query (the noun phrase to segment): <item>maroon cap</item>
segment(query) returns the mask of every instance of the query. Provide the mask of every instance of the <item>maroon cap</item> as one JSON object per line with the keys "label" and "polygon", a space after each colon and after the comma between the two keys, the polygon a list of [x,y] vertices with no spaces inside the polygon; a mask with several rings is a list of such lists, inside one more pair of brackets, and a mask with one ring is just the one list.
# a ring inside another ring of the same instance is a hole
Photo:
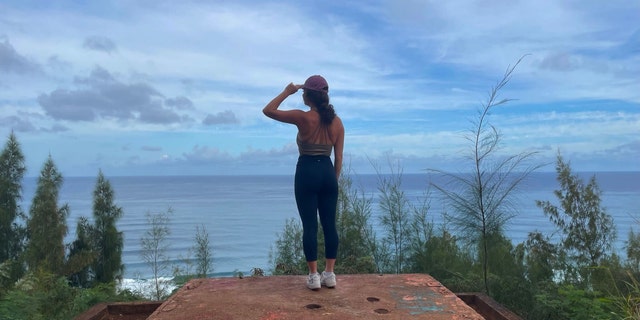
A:
{"label": "maroon cap", "polygon": [[306,80],[302,88],[310,90],[328,92],[328,89],[329,90],[327,81],[321,76],[319,75],[313,75]]}

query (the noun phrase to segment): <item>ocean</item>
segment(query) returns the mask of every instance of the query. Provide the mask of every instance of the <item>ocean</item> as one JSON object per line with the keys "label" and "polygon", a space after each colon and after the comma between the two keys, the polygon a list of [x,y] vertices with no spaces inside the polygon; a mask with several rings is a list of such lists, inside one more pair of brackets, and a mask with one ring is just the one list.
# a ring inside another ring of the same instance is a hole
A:
{"label": "ocean", "polygon": [[[293,176],[284,175],[276,176],[259,175],[255,176],[166,176],[106,177],[110,182],[115,193],[115,204],[123,208],[124,213],[117,226],[124,235],[123,261],[125,265],[125,278],[134,279],[151,277],[151,269],[141,258],[140,240],[149,228],[145,213],[167,212],[171,207],[170,226],[171,232],[167,239],[169,247],[167,254],[174,264],[178,264],[195,244],[196,226],[204,227],[208,234],[213,256],[213,276],[228,276],[238,272],[249,274],[253,268],[259,268],[270,274],[269,255],[278,236],[289,218],[298,218],[293,191]],[[618,238],[614,246],[624,258],[624,246],[629,230],[637,232],[640,225],[640,172],[579,173],[586,183],[594,174],[603,193],[601,205],[612,215],[617,226]],[[518,210],[515,217],[507,224],[506,233],[516,245],[525,240],[529,232],[538,230],[545,234],[558,234],[554,227],[535,204],[535,200],[547,200],[557,204],[553,191],[559,188],[555,172],[536,172],[531,175],[514,195]],[[59,205],[68,204],[70,208],[70,215],[67,221],[69,232],[65,241],[69,243],[74,239],[78,218],[82,216],[92,219],[92,196],[97,177],[67,177],[60,191]],[[372,222],[375,230],[379,222],[378,191],[378,177],[374,175],[352,175],[353,186],[372,199]],[[430,179],[438,178],[425,174],[403,174],[401,187],[410,202],[419,203],[428,189]],[[23,210],[28,213],[37,182],[36,177],[28,177],[23,180]],[[441,213],[444,208],[436,192],[431,190],[429,217],[436,225],[442,223]]]}

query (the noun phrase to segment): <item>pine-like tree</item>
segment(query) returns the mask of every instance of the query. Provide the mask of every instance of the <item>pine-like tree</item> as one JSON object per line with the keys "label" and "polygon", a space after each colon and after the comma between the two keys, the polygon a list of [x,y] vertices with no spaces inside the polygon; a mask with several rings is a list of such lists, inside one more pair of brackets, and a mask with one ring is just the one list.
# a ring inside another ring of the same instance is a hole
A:
{"label": "pine-like tree", "polygon": [[548,201],[536,201],[537,206],[541,208],[549,218],[562,232],[562,245],[577,267],[594,267],[599,265],[602,259],[610,255],[617,233],[613,219],[601,205],[601,191],[593,175],[586,185],[579,176],[573,174],[569,163],[564,161],[562,156],[558,153],[556,166],[557,178],[561,189],[553,191],[561,205],[559,207]]}
{"label": "pine-like tree", "polygon": [[24,228],[17,222],[18,218],[25,218],[19,203],[22,201],[22,187],[21,183],[26,169],[24,157],[21,150],[20,145],[12,131],[4,148],[0,154],[0,263],[10,259],[16,259],[22,249],[24,237]]}
{"label": "pine-like tree", "polygon": [[116,224],[123,214],[122,208],[115,205],[114,200],[115,195],[110,183],[104,176],[100,169],[93,195],[94,237],[96,258],[93,268],[95,275],[95,281],[99,283],[110,283],[117,279],[121,279],[124,268],[122,261],[123,242],[123,237],[122,232],[118,231]]}
{"label": "pine-like tree", "polygon": [[76,229],[76,238],[69,246],[69,252],[66,269],[70,276],[68,277],[71,285],[78,287],[90,287],[93,283],[93,274],[92,265],[96,258],[97,254],[94,249],[95,243],[93,227],[85,216],[79,218]]}
{"label": "pine-like tree", "polygon": [[64,263],[65,253],[64,238],[68,231],[66,221],[69,214],[68,204],[58,207],[59,191],[63,183],[63,177],[59,172],[51,156],[49,156],[42,169],[37,184],[37,188],[29,212],[27,223],[28,240],[25,257],[29,270],[34,271],[38,269],[60,275],[64,274]]}
{"label": "pine-like tree", "polygon": [[471,168],[470,173],[455,174],[439,170],[433,170],[447,177],[447,185],[434,185],[436,189],[442,193],[451,210],[451,214],[447,214],[446,218],[450,221],[464,239],[477,246],[482,267],[485,290],[489,294],[488,279],[489,275],[491,238],[504,232],[505,225],[515,216],[517,211],[512,205],[511,199],[520,184],[529,174],[543,165],[527,164],[536,152],[523,152],[513,155],[502,155],[498,154],[501,144],[502,134],[487,120],[490,113],[495,107],[507,103],[510,99],[499,99],[499,92],[507,85],[515,68],[522,61],[522,57],[514,66],[507,68],[503,77],[490,92],[488,100],[479,111],[478,118],[474,122],[465,138],[470,142],[471,146],[468,156],[471,161]]}

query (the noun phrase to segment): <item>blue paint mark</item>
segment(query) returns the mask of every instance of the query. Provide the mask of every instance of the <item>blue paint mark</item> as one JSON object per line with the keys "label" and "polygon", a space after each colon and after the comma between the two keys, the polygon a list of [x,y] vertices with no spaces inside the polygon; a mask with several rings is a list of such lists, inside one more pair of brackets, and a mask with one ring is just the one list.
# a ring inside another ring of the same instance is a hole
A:
{"label": "blue paint mark", "polygon": [[417,306],[419,307],[410,307],[407,309],[414,309],[416,308],[420,310],[418,311],[410,311],[409,313],[412,315],[418,315],[426,313],[434,312],[443,311],[443,309],[438,307],[432,306],[434,307],[426,307],[428,306],[421,307]]}
{"label": "blue paint mark", "polygon": [[444,308],[433,303],[436,294],[430,291],[423,295],[417,294],[414,291],[412,295],[409,295],[413,298],[410,300],[405,300],[404,298],[407,294],[402,294],[398,292],[391,292],[392,295],[398,303],[398,308],[408,310],[410,315],[419,315],[427,313],[439,312],[443,312]]}

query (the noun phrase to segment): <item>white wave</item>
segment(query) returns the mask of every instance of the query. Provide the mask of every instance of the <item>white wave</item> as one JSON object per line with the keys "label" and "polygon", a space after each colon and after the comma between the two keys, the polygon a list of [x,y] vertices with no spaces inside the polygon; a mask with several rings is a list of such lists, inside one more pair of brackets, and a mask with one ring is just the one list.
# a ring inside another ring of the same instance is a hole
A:
{"label": "white wave", "polygon": [[172,277],[159,277],[157,283],[153,278],[149,279],[135,278],[137,279],[124,279],[117,285],[117,291],[120,292],[128,290],[133,293],[141,295],[150,300],[157,300],[157,296],[159,292],[161,299],[168,297],[178,287],[174,282]]}

